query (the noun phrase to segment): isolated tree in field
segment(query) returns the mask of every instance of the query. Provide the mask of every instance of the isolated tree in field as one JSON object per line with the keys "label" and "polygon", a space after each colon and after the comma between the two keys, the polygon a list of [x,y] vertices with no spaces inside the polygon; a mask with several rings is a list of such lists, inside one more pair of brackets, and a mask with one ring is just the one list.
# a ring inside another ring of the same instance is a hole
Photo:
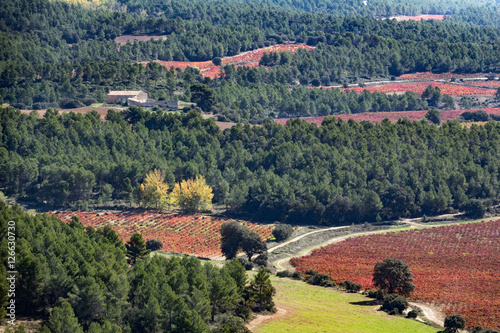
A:
{"label": "isolated tree in field", "polygon": [[248,232],[246,227],[242,226],[239,222],[235,221],[230,221],[222,224],[220,228],[221,238],[221,251],[226,258],[227,261],[235,257],[237,253],[239,248],[241,247],[240,243],[242,239],[244,234]]}
{"label": "isolated tree in field", "polygon": [[266,251],[267,247],[260,237],[260,236],[253,232],[244,233],[240,243],[242,249],[247,255],[250,262],[254,254],[260,254]]}
{"label": "isolated tree in field", "polygon": [[269,273],[264,269],[266,268],[261,268],[255,276],[250,285],[250,289],[252,293],[252,298],[255,304],[254,310],[258,312],[262,311],[275,312],[276,310],[273,298],[277,290],[272,286]]}
{"label": "isolated tree in field", "polygon": [[431,122],[437,125],[439,125],[441,122],[441,114],[438,110],[432,109],[425,114],[425,118]]}
{"label": "isolated tree in field", "polygon": [[289,238],[293,232],[293,228],[291,225],[287,224],[277,224],[273,230],[272,233],[276,240],[276,241],[280,242],[285,240]]}
{"label": "isolated tree in field", "polygon": [[444,322],[445,332],[456,332],[460,329],[464,329],[465,327],[465,319],[459,314],[455,314],[446,317]]}
{"label": "isolated tree in field", "polygon": [[154,207],[157,209],[163,208],[169,204],[169,200],[168,191],[169,187],[165,180],[165,174],[161,170],[155,169],[148,172],[146,175],[144,182],[140,186],[140,192],[143,205],[149,207]]}
{"label": "isolated tree in field", "polygon": [[219,57],[215,57],[212,61],[212,63],[216,66],[221,66],[222,62],[222,59]]}
{"label": "isolated tree in field", "polygon": [[214,195],[211,187],[207,185],[204,177],[200,175],[193,179],[184,180],[180,183],[176,183],[171,195],[172,204],[186,211],[195,211],[211,209],[212,203],[212,199]]}
{"label": "isolated tree in field", "polygon": [[130,239],[125,246],[126,246],[127,251],[128,261],[131,265],[135,264],[137,260],[142,258],[146,255],[150,253],[150,251],[146,249],[144,240],[141,234],[137,233],[134,233],[131,237]]}
{"label": "isolated tree in field", "polygon": [[375,266],[373,276],[373,281],[375,286],[383,290],[387,291],[387,293],[391,294],[395,293],[404,296],[409,296],[414,291],[415,287],[413,283],[413,275],[408,265],[401,260],[389,258],[384,260],[383,262],[378,262]]}

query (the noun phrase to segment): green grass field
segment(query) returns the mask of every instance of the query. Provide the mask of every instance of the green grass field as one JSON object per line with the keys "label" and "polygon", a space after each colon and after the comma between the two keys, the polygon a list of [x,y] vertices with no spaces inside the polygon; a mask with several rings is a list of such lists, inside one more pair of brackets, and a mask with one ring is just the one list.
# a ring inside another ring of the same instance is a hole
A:
{"label": "green grass field", "polygon": [[392,316],[377,310],[378,306],[374,305],[360,305],[355,303],[369,302],[370,299],[360,294],[352,294],[326,288],[309,285],[303,282],[273,277],[273,284],[277,290],[275,301],[277,306],[286,310],[286,314],[275,320],[265,322],[253,330],[254,333],[279,333],[286,332],[315,333],[323,332],[334,333],[429,333],[439,331],[434,328],[410,319],[397,316]]}

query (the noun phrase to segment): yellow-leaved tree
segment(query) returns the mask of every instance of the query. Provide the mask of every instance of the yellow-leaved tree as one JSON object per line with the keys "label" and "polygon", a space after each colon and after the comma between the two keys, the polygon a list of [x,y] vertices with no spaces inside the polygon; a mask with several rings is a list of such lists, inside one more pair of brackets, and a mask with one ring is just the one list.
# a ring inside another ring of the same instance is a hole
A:
{"label": "yellow-leaved tree", "polygon": [[182,180],[182,183],[176,183],[171,194],[171,198],[173,206],[179,207],[185,211],[195,211],[211,209],[213,195],[212,188],[206,184],[205,178],[200,175],[194,179]]}
{"label": "yellow-leaved tree", "polygon": [[164,208],[170,204],[170,199],[168,191],[170,186],[165,182],[165,174],[161,170],[155,169],[148,172],[143,183],[141,184],[140,189],[141,201],[144,206],[149,207],[154,207],[158,209]]}

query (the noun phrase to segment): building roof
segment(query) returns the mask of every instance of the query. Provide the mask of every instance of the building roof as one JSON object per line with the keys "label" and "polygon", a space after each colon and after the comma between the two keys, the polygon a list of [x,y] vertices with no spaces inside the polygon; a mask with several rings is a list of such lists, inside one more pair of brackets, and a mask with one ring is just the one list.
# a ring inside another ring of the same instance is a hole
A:
{"label": "building roof", "polygon": [[131,95],[135,96],[139,94],[144,93],[143,91],[111,91],[107,94],[109,95],[122,96],[127,96]]}

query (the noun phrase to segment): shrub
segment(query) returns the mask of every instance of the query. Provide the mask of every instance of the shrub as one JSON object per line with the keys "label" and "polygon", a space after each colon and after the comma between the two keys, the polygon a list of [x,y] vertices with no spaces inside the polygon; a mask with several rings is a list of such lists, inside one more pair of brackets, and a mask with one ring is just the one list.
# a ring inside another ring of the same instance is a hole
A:
{"label": "shrub", "polygon": [[273,229],[272,233],[276,240],[276,241],[280,242],[285,240],[289,238],[293,232],[293,228],[291,225],[285,224],[279,224]]}
{"label": "shrub", "polygon": [[73,108],[77,108],[82,106],[82,104],[79,100],[67,98],[64,98],[60,100],[59,104],[61,108],[68,108],[66,109]]}
{"label": "shrub", "polygon": [[292,275],[292,273],[290,271],[286,270],[282,271],[280,271],[276,273],[276,276],[281,277],[291,277]]}
{"label": "shrub", "polygon": [[219,57],[215,57],[212,61],[212,63],[216,66],[221,66],[222,62],[222,59]]}
{"label": "shrub", "polygon": [[356,293],[360,291],[362,287],[361,284],[353,282],[354,281],[348,280],[347,280],[340,282],[339,285],[344,288],[349,292]]}
{"label": "shrub", "polygon": [[446,317],[444,322],[445,332],[456,332],[460,329],[466,328],[465,327],[465,319],[459,314],[455,314]]}
{"label": "shrub", "polygon": [[148,250],[155,251],[160,249],[163,247],[163,243],[159,240],[155,239],[150,239],[146,241],[146,249]]}
{"label": "shrub", "polygon": [[265,252],[260,254],[252,261],[257,265],[266,267],[268,262],[268,256],[267,252]]}
{"label": "shrub", "polygon": [[246,259],[247,258],[241,257],[239,257],[237,258],[246,270],[252,270],[253,268],[253,264]]}
{"label": "shrub", "polygon": [[310,284],[315,285],[327,287],[332,287],[336,286],[335,282],[333,281],[329,275],[320,273],[316,271],[312,270],[307,270],[306,273],[305,281]]}
{"label": "shrub", "polygon": [[297,271],[295,271],[294,273],[293,271],[291,278],[297,280],[303,280],[304,278],[301,272]]}
{"label": "shrub", "polygon": [[407,317],[408,318],[414,319],[417,318],[418,314],[415,310],[412,310],[408,312]]}
{"label": "shrub", "polygon": [[386,296],[383,301],[382,310],[383,310],[389,313],[396,313],[395,309],[396,311],[397,309],[397,313],[401,313],[408,307],[408,303],[406,299],[402,296],[394,294],[389,294],[391,295]]}

